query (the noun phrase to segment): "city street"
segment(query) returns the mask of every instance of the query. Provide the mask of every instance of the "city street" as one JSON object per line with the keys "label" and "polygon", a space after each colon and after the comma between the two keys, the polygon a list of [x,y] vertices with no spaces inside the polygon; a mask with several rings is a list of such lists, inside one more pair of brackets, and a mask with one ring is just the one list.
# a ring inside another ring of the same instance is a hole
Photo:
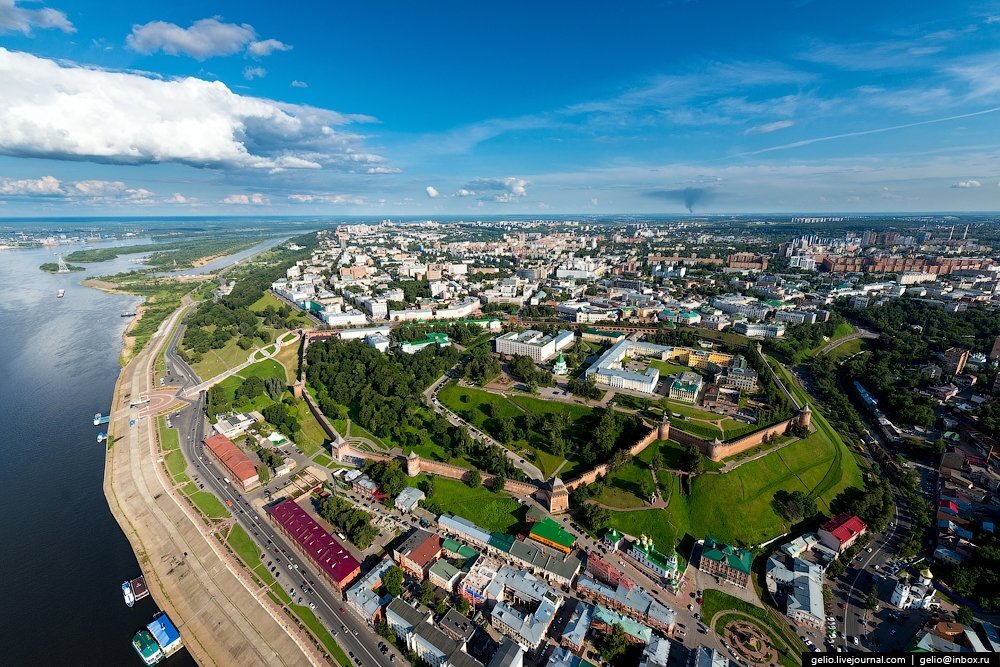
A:
{"label": "city street", "polygon": [[[356,664],[371,667],[385,664],[387,658],[380,653],[378,645],[382,641],[369,625],[348,610],[341,596],[324,583],[317,570],[309,560],[301,556],[286,539],[273,528],[268,519],[254,510],[254,506],[237,490],[223,481],[225,473],[219,469],[204,455],[202,441],[209,426],[204,416],[204,391],[198,398],[173,415],[172,424],[178,430],[182,450],[188,461],[191,478],[224,501],[230,501],[233,518],[247,531],[267,560],[275,561],[276,578],[287,590],[294,587],[293,601],[301,597],[303,605],[315,604],[314,612],[323,624],[335,634],[335,639]],[[179,336],[179,329],[168,347],[168,364],[178,377],[183,379],[185,386],[196,385],[199,381],[193,370],[176,355],[176,346]],[[308,582],[312,593],[303,593],[302,581]],[[390,646],[390,654],[395,654],[397,662],[403,658]],[[274,500],[280,499],[280,493],[275,493]]]}

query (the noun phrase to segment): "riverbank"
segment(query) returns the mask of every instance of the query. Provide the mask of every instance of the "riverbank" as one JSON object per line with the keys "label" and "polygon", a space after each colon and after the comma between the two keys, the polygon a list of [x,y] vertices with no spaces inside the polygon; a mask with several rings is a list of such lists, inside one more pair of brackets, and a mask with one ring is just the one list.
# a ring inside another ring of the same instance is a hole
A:
{"label": "riverbank", "polygon": [[175,622],[192,656],[202,665],[250,664],[273,665],[315,665],[294,631],[269,606],[261,591],[242,574],[242,566],[229,556],[219,540],[215,526],[199,515],[183,498],[158,461],[160,454],[155,415],[143,413],[150,408],[129,408],[130,401],[139,396],[159,396],[152,403],[167,408],[180,402],[168,392],[153,391],[153,364],[169,339],[169,334],[193,302],[186,298],[184,304],[161,322],[150,344],[123,368],[115,387],[109,430],[113,444],[106,449],[104,487],[107,503],[133,548],[154,600]]}

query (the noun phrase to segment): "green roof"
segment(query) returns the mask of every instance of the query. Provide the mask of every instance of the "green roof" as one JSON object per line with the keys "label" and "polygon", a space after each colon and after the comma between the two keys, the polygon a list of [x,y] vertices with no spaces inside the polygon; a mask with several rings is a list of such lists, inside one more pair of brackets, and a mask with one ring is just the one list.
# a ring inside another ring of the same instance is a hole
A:
{"label": "green roof", "polygon": [[652,548],[644,549],[637,541],[632,548],[645,554],[646,558],[651,562],[655,564],[665,571],[676,569],[677,565],[676,561],[671,564],[669,556]]}
{"label": "green roof", "polygon": [[442,546],[443,550],[457,555],[463,558],[471,558],[479,554],[469,546],[461,544],[454,540],[450,539],[446,539],[442,541]]}
{"label": "green roof", "polygon": [[538,522],[545,520],[548,516],[546,512],[536,505],[529,505],[526,516],[529,521]]}
{"label": "green roof", "polygon": [[459,574],[460,570],[443,559],[442,559],[437,561],[431,566],[429,571],[432,572],[443,579],[449,581]]}
{"label": "green roof", "polygon": [[504,552],[508,553],[516,538],[512,535],[493,532],[488,543],[488,545]]}
{"label": "green roof", "polygon": [[425,339],[439,343],[448,342],[448,334],[441,332],[427,332]]}
{"label": "green roof", "polygon": [[540,538],[552,543],[571,548],[575,543],[575,538],[550,518],[545,518],[544,520],[533,525],[530,534],[533,537]]}
{"label": "green roof", "polygon": [[717,562],[723,562],[730,567],[746,574],[749,575],[751,571],[752,554],[749,551],[719,542],[711,537],[706,537],[702,553],[702,557]]}
{"label": "green roof", "polygon": [[623,535],[615,529],[609,529],[605,534],[604,538],[612,542],[617,542],[623,539]]}

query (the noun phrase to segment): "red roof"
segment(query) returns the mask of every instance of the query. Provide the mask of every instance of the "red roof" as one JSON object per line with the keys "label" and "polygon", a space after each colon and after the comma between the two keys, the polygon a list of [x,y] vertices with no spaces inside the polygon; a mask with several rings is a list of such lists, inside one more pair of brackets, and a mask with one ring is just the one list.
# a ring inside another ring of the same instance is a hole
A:
{"label": "red roof", "polygon": [[848,541],[867,530],[867,524],[857,516],[844,513],[831,519],[821,526],[821,530],[831,533],[841,544]]}
{"label": "red roof", "polygon": [[332,536],[325,530],[304,510],[297,503],[289,499],[266,510],[272,517],[333,581],[342,586],[355,575],[360,568],[360,563]]}
{"label": "red roof", "polygon": [[258,474],[256,466],[243,451],[226,436],[219,434],[207,438],[203,441],[205,446],[216,456],[235,479],[245,482],[257,476]]}
{"label": "red roof", "polygon": [[426,538],[418,544],[413,547],[408,553],[404,554],[407,558],[422,568],[439,555],[441,550],[441,539],[439,535],[427,532]]}

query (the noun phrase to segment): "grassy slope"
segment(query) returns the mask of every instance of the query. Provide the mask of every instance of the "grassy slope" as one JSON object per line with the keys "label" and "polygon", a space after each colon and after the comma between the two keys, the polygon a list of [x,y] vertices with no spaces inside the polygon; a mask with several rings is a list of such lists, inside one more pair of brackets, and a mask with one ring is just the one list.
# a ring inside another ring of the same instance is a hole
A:
{"label": "grassy slope", "polygon": [[526,511],[513,497],[505,493],[495,493],[483,487],[472,488],[463,482],[440,477],[435,477],[434,482],[434,494],[431,499],[445,512],[461,516],[488,530],[505,533],[513,531],[520,523]]}

